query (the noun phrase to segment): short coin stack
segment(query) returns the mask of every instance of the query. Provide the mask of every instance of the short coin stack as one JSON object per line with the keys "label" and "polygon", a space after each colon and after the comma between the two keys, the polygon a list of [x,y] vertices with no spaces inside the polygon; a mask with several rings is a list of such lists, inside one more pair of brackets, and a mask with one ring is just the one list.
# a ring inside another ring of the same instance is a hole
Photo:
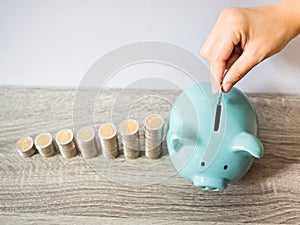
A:
{"label": "short coin stack", "polygon": [[84,158],[91,158],[96,156],[97,154],[97,150],[95,142],[95,132],[93,128],[91,127],[83,127],[77,132],[76,139],[78,148]]}
{"label": "short coin stack", "polygon": [[160,115],[156,114],[151,114],[146,117],[144,121],[144,125],[145,145],[145,153],[146,157],[152,159],[156,159],[160,157],[161,155],[161,149],[163,136],[164,122],[163,118]]}
{"label": "short coin stack", "polygon": [[23,156],[28,157],[34,154],[36,150],[33,144],[33,140],[32,138],[28,136],[29,137],[23,137],[18,140],[16,144],[16,148],[20,155]]}
{"label": "short coin stack", "polygon": [[75,144],[73,140],[73,134],[72,130],[68,129],[64,129],[60,131],[59,131],[56,136],[56,142],[58,146],[60,153],[61,151],[62,156],[66,158],[70,158],[76,156],[77,152],[77,150]]}
{"label": "short coin stack", "polygon": [[119,148],[118,144],[117,131],[116,127],[112,124],[103,124],[99,129],[98,133],[101,144],[102,151],[105,158],[116,158],[119,154]]}
{"label": "short coin stack", "polygon": [[39,134],[35,139],[35,145],[37,149],[42,156],[47,158],[52,156],[55,155],[56,151],[54,146],[53,144],[52,135],[49,133],[41,133],[43,134]]}
{"label": "short coin stack", "polygon": [[121,137],[121,141],[123,146],[123,150],[125,158],[131,159],[135,159],[139,157],[140,153],[140,144],[139,129],[139,125],[137,121],[132,119],[127,119],[122,122],[120,126],[119,131]]}

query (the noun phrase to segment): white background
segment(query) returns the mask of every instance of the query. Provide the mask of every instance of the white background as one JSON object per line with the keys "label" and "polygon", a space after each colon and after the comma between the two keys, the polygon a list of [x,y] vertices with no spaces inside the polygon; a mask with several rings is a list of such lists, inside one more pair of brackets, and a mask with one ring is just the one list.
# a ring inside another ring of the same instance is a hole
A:
{"label": "white background", "polygon": [[[0,0],[0,85],[58,86],[78,86],[82,77],[89,67],[100,57],[114,48],[133,42],[147,40],[165,41],[182,46],[198,55],[202,44],[212,28],[221,10],[226,7],[238,7],[251,6],[271,3],[277,1],[257,0],[161,0],[116,0],[96,1],[88,0],[84,1],[46,0]],[[252,92],[267,92],[300,93],[300,37],[291,42],[284,51],[259,65],[245,78],[238,85],[242,90]],[[110,82],[112,87],[122,87],[122,82]],[[155,88],[156,83],[148,83],[148,87]],[[122,79],[127,79],[125,74]]]}

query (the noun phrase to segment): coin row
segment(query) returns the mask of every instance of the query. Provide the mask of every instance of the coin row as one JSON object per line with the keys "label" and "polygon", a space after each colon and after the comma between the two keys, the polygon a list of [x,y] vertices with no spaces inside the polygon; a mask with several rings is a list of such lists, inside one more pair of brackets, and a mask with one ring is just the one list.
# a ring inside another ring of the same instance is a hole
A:
{"label": "coin row", "polygon": [[[77,133],[74,139],[72,130],[68,129],[64,129],[58,132],[55,137],[55,144],[50,133],[43,133],[38,135],[34,140],[30,137],[23,137],[17,141],[16,148],[22,156],[31,156],[37,151],[44,157],[50,157],[55,155],[57,148],[64,158],[70,158],[77,155],[77,149],[79,150],[84,158],[92,158],[97,156],[98,154],[97,146],[95,140],[95,130],[91,127],[82,127]],[[118,139],[118,133],[119,133],[124,155],[127,159],[134,159],[139,157],[141,151],[140,144],[139,125],[137,121],[133,119],[127,119],[122,122],[118,131],[114,124],[109,123],[101,126],[98,131],[98,135],[102,151],[105,158],[117,158],[120,154]],[[161,155],[161,145],[163,137],[164,121],[160,115],[156,114],[151,114],[145,118],[143,126],[145,137],[145,156],[151,159],[158,159]]]}

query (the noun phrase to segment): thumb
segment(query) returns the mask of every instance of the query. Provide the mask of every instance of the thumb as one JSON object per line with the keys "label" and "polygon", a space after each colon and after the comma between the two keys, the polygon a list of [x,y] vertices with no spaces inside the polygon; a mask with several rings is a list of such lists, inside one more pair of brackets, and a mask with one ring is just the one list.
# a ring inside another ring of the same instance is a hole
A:
{"label": "thumb", "polygon": [[232,65],[228,70],[224,78],[222,83],[224,92],[229,92],[234,85],[241,79],[256,65],[261,61],[252,52],[248,47],[248,51],[246,48],[241,55]]}

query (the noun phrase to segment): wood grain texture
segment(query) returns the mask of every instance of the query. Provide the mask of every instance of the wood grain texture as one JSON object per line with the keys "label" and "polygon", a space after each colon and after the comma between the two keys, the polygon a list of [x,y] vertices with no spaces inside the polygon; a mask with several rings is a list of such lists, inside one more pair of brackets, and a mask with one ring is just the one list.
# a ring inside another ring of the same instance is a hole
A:
{"label": "wood grain texture", "polygon": [[[114,218],[110,217],[88,216],[67,216],[61,215],[55,216],[47,214],[34,214],[28,213],[24,214],[16,213],[10,213],[6,214],[0,214],[5,224],[9,225],[10,224],[14,225],[20,223],[20,218],[22,218],[22,225],[31,224],[38,224],[40,225],[47,224],[104,224],[118,225],[120,224],[141,225],[139,224],[151,225],[166,224],[179,225],[183,224],[181,220],[168,220],[168,221],[160,219],[148,219],[126,218]],[[188,225],[237,225],[238,223],[217,222],[195,221],[185,221],[184,224]],[[248,223],[250,225],[254,223]]]}
{"label": "wood grain texture", "polygon": [[[0,87],[0,218],[1,224],[10,222],[15,224],[48,223],[87,223],[138,224],[142,223],[149,224],[181,224],[185,222],[189,224],[199,223],[206,224],[239,224],[243,222],[266,224],[300,224],[300,96],[292,95],[262,94],[253,94],[249,95],[257,111],[260,127],[260,136],[265,148],[264,158],[255,161],[251,169],[242,180],[229,186],[225,191],[218,193],[204,192],[193,187],[193,185],[174,172],[171,176],[164,180],[150,185],[134,186],[111,181],[96,171],[80,156],[70,159],[64,159],[58,154],[53,157],[45,159],[38,154],[28,158],[20,157],[15,149],[15,144],[18,138],[24,135],[34,136],[43,131],[47,131],[53,134],[63,128],[73,128],[73,104],[76,91],[72,89],[60,89]],[[121,95],[119,90],[107,90],[102,93],[102,99],[87,104],[95,104],[95,121],[100,124],[109,118],[111,105],[121,105],[116,111],[117,117],[126,111],[119,102],[135,99],[139,101],[130,111],[130,115],[141,116],[157,107],[166,116],[170,106],[165,97],[171,102],[176,98],[178,92],[166,91],[147,91],[142,94],[159,97],[141,98],[140,92],[133,90]],[[168,165],[168,160],[162,160],[161,168],[172,172]],[[137,163],[150,163],[142,157]],[[120,165],[125,162],[121,157],[116,165]],[[158,178],[154,171],[153,176],[154,180]],[[149,100],[148,108],[145,106]],[[83,111],[82,121],[85,115]]]}

